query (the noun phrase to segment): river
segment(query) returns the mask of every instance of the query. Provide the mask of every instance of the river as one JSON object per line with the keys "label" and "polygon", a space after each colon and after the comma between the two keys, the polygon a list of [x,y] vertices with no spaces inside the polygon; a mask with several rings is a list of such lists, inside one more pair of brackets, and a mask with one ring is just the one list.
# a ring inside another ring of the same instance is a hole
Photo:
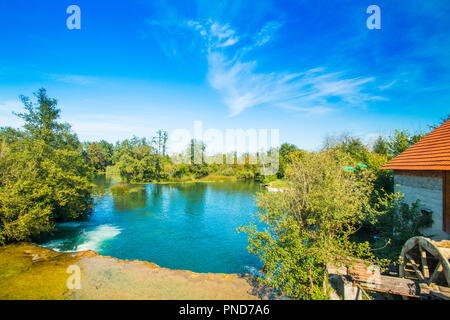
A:
{"label": "river", "polygon": [[187,270],[198,272],[229,273],[253,273],[261,267],[259,259],[247,252],[247,235],[238,233],[236,229],[240,226],[256,220],[254,216],[257,210],[255,203],[255,195],[260,189],[259,184],[247,182],[214,182],[128,185],[129,191],[124,193],[111,193],[111,187],[120,182],[114,177],[101,175],[97,178],[93,212],[81,221],[60,223],[54,232],[44,236],[35,243],[57,251],[73,251],[92,250],[104,255],[127,260],[139,260],[151,262],[165,268]]}

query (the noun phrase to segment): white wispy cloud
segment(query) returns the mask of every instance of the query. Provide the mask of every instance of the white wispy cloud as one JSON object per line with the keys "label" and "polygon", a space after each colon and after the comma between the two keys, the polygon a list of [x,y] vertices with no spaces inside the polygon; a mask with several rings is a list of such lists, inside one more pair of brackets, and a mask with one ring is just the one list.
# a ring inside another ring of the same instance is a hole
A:
{"label": "white wispy cloud", "polygon": [[394,86],[397,82],[397,80],[393,80],[385,84],[380,85],[379,88],[381,90],[385,90],[390,88]]}
{"label": "white wispy cloud", "polygon": [[[324,69],[319,68],[297,73],[259,73],[255,71],[257,65],[256,61],[243,62],[238,59],[230,60],[222,53],[210,52],[208,56],[209,70],[208,79],[212,87],[220,92],[230,110],[230,116],[236,116],[248,108],[264,104],[269,104],[288,109],[314,114],[329,113],[338,103],[359,104],[369,100],[381,99],[379,97],[373,97],[362,92],[364,84],[374,81],[372,77],[360,78],[343,78],[341,73],[326,73]],[[329,102],[334,98],[337,102]]]}
{"label": "white wispy cloud", "polygon": [[88,85],[92,84],[97,81],[97,78],[89,76],[80,75],[72,74],[51,74],[50,76],[53,80],[64,83],[78,85]]}
{"label": "white wispy cloud", "polygon": [[276,38],[277,33],[285,24],[281,21],[270,21],[263,25],[259,31],[253,34],[240,33],[228,23],[223,23],[210,19],[206,20],[187,20],[170,25],[172,29],[176,26],[196,32],[202,40],[204,52],[208,62],[208,70],[207,79],[212,88],[218,91],[230,112],[230,116],[235,116],[250,108],[261,105],[271,105],[308,114],[322,114],[331,112],[336,109],[345,105],[356,105],[363,106],[369,101],[385,99],[383,97],[372,95],[366,92],[367,86],[376,80],[371,76],[357,77],[348,77],[344,71],[336,72],[330,72],[326,69],[321,67],[310,70],[261,72],[258,71],[258,61],[252,53],[252,59],[246,59],[250,52],[268,44]]}
{"label": "white wispy cloud", "polygon": [[278,31],[283,25],[283,23],[279,21],[271,21],[267,23],[266,23],[261,30],[254,38],[255,46],[258,47],[262,46],[269,42],[272,38],[276,31]]}
{"label": "white wispy cloud", "polygon": [[227,47],[232,46],[238,42],[239,38],[234,30],[227,24],[224,25],[214,21],[210,20],[210,19],[203,23],[197,21],[191,20],[187,21],[187,26],[192,27],[200,33],[200,35],[206,38],[208,42],[208,46],[211,48],[223,48]]}
{"label": "white wispy cloud", "polygon": [[263,26],[260,32],[252,37],[252,44],[241,47],[237,46],[232,53],[223,49],[237,43],[239,38],[236,31],[228,25],[222,25],[217,22],[208,21],[207,25],[189,20],[188,25],[194,27],[208,42],[207,58],[209,67],[208,74],[208,80],[211,86],[219,92],[230,111],[230,116],[235,116],[247,109],[255,106],[267,104],[310,114],[321,114],[331,112],[336,106],[344,104],[363,104],[367,101],[381,99],[381,98],[364,93],[364,86],[376,79],[372,77],[359,77],[351,78],[345,77],[343,72],[327,73],[324,68],[317,68],[301,72],[275,72],[267,73],[257,72],[257,60],[244,61],[245,52],[267,44],[272,38],[274,33],[281,28],[283,24],[277,21],[269,22]]}

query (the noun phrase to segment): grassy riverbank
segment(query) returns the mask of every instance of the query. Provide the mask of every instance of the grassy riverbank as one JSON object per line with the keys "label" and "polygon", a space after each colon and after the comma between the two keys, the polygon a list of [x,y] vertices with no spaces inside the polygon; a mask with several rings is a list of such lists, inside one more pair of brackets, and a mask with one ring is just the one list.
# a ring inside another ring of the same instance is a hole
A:
{"label": "grassy riverbank", "polygon": [[151,182],[154,183],[162,184],[177,183],[186,183],[207,182],[229,182],[238,181],[238,179],[234,176],[213,175],[209,175],[204,177],[195,179],[173,179],[165,181]]}
{"label": "grassy riverbank", "polygon": [[134,192],[143,189],[138,187],[141,185],[150,183],[157,184],[177,184],[181,183],[185,184],[192,183],[201,183],[224,182],[235,182],[239,180],[235,177],[229,176],[208,175],[208,176],[202,178],[196,179],[191,179],[163,181],[153,181],[137,183],[118,183],[111,186],[111,193],[121,194],[130,192]]}

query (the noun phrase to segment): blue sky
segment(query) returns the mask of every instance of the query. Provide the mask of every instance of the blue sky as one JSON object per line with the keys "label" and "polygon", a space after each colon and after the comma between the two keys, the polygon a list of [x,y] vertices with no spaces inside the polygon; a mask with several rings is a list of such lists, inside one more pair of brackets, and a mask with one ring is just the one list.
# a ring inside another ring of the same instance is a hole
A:
{"label": "blue sky", "polygon": [[[395,129],[421,130],[450,113],[450,6],[447,1],[318,0],[302,1],[96,1],[92,0],[50,1],[0,0],[0,126],[19,126],[20,122],[10,113],[21,109],[18,99],[19,94],[30,95],[40,87],[45,87],[50,96],[58,99],[64,121],[68,121],[82,140],[108,140],[112,142],[135,135],[149,137],[158,129],[174,130],[182,128],[193,130],[194,121],[201,120],[205,129],[279,129],[281,142],[287,141],[309,150],[317,149],[327,135],[349,132],[369,141],[379,134],[389,134]],[[373,3],[381,7],[381,30],[368,30],[366,8]],[[73,3],[81,8],[81,30],[68,30],[66,9]]]}

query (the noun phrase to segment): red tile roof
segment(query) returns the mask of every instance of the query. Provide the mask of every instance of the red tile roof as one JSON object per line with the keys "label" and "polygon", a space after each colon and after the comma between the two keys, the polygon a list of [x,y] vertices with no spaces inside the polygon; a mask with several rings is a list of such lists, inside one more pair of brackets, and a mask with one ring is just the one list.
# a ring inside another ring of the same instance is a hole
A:
{"label": "red tile roof", "polygon": [[447,120],[445,123],[428,134],[415,144],[383,166],[380,170],[386,170],[390,169],[399,170],[450,170],[450,120]]}

